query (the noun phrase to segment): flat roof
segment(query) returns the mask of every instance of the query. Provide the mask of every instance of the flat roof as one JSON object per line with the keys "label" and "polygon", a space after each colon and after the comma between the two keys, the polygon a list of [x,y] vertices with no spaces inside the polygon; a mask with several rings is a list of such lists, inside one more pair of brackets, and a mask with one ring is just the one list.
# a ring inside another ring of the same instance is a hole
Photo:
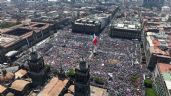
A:
{"label": "flat roof", "polygon": [[5,48],[11,45],[16,43],[16,42],[20,40],[20,38],[15,36],[4,35],[0,35],[0,46],[5,47]]}
{"label": "flat roof", "polygon": [[150,47],[150,52],[157,55],[161,55],[170,57],[170,54],[168,50],[164,51],[157,47]]}
{"label": "flat roof", "polygon": [[68,80],[67,79],[63,80],[59,80],[57,77],[53,77],[50,81],[43,89],[37,96],[58,96],[61,92],[68,82]]}
{"label": "flat roof", "polygon": [[155,54],[158,55],[169,56],[170,58],[169,50],[164,50],[159,47],[164,47],[168,48],[168,43],[167,43],[165,38],[163,36],[163,39],[160,38],[160,34],[158,35],[154,33],[150,32],[147,32],[146,40],[147,40],[149,47],[150,52]]}
{"label": "flat roof", "polygon": [[7,57],[9,57],[13,56],[19,52],[15,50],[11,51],[10,51],[4,55]]}
{"label": "flat roof", "polygon": [[16,72],[15,73],[15,78],[21,78],[27,74],[27,71],[23,69],[21,69]]}
{"label": "flat roof", "polygon": [[19,28],[21,27],[17,28],[16,28],[6,32],[4,33],[10,35],[21,36],[28,33],[32,31],[31,29],[23,28]]}
{"label": "flat roof", "polygon": [[1,75],[0,76],[0,82],[8,81],[13,80],[14,76],[14,74],[10,72],[7,72],[5,76]]}
{"label": "flat roof", "polygon": [[127,21],[117,20],[119,21],[114,21],[112,25],[111,26],[118,29],[122,29],[135,30],[140,30],[141,28],[141,23],[137,21]]}
{"label": "flat roof", "polygon": [[7,88],[1,85],[0,86],[0,94],[4,92]]}
{"label": "flat roof", "polygon": [[163,78],[163,79],[165,82],[167,89],[170,90],[171,88],[171,64],[162,63],[158,63],[157,65],[160,72]]}
{"label": "flat roof", "polygon": [[170,72],[171,72],[171,64],[159,63],[158,62],[158,66],[161,73]]}
{"label": "flat roof", "polygon": [[32,26],[33,29],[37,28],[35,29],[45,29],[51,25],[48,23],[44,23],[36,22],[32,22],[31,28]]}
{"label": "flat roof", "polygon": [[23,91],[26,86],[30,83],[29,81],[21,80],[15,80],[11,85],[11,87],[10,88],[15,90],[18,91]]}
{"label": "flat roof", "polygon": [[[168,89],[170,90],[171,88],[171,81],[167,81],[167,79],[165,82]],[[170,74],[169,76],[171,76]]]}
{"label": "flat roof", "polygon": [[25,25],[19,26],[14,27],[16,28],[8,28],[8,30],[5,30],[1,31],[0,40],[0,46],[7,48],[8,47],[16,43],[16,42],[20,42],[19,41],[29,37],[32,36],[33,32],[34,31],[38,33],[39,31],[40,33],[42,29],[43,30],[49,27],[51,25],[48,23],[43,23],[35,22],[31,22],[30,25],[24,26]]}

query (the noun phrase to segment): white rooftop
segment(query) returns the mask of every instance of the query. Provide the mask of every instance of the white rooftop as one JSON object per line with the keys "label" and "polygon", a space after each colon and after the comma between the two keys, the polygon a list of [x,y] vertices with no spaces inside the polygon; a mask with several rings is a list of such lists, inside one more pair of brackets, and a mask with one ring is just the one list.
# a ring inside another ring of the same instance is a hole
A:
{"label": "white rooftop", "polygon": [[122,28],[124,27],[124,24],[118,24],[117,27]]}
{"label": "white rooftop", "polygon": [[171,89],[171,81],[165,81],[166,85],[169,90]]}

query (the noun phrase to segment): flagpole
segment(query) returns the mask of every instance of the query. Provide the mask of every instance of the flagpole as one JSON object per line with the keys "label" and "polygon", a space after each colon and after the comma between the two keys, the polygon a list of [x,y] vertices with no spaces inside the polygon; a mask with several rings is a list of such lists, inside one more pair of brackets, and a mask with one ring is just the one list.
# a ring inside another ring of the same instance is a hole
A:
{"label": "flagpole", "polygon": [[94,45],[93,53],[96,53],[97,47],[98,46]]}
{"label": "flagpole", "polygon": [[92,51],[93,55],[95,55],[97,50],[97,37],[94,33],[94,36],[93,41],[92,41],[94,46]]}

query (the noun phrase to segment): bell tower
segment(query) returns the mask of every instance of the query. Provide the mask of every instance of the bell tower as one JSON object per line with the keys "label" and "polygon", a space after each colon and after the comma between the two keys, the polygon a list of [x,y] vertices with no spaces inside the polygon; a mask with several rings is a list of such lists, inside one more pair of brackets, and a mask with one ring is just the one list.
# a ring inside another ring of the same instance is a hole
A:
{"label": "bell tower", "polygon": [[47,77],[46,74],[46,69],[44,65],[44,61],[42,56],[41,58],[37,53],[38,52],[34,51],[30,53],[30,57],[28,61],[29,69],[29,76],[32,80],[33,84],[33,86],[35,86],[43,84]]}
{"label": "bell tower", "polygon": [[85,62],[87,61],[83,60],[83,58],[82,58],[79,64],[78,68],[75,69],[76,74],[75,75],[75,95],[73,96],[90,96],[90,76],[89,72],[90,70],[89,65]]}

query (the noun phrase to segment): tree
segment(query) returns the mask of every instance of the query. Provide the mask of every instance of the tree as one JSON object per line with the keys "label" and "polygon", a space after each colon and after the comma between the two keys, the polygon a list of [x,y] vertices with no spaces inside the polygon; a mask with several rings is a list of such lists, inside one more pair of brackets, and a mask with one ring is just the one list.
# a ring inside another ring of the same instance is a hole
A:
{"label": "tree", "polygon": [[153,91],[155,90],[151,88],[147,88],[145,89],[146,93],[146,96],[157,96],[155,91]]}
{"label": "tree", "polygon": [[49,72],[50,72],[50,70],[51,66],[46,64],[45,67],[46,71]]}
{"label": "tree", "polygon": [[74,77],[75,75],[75,70],[73,69],[69,69],[67,73],[65,74],[69,77]]}
{"label": "tree", "polygon": [[152,82],[153,84],[152,80],[148,79],[147,79],[145,80],[144,81],[144,86],[147,88],[152,88]]}
{"label": "tree", "polygon": [[104,84],[104,80],[103,79],[98,77],[94,77],[94,79],[95,83],[103,85]]}

